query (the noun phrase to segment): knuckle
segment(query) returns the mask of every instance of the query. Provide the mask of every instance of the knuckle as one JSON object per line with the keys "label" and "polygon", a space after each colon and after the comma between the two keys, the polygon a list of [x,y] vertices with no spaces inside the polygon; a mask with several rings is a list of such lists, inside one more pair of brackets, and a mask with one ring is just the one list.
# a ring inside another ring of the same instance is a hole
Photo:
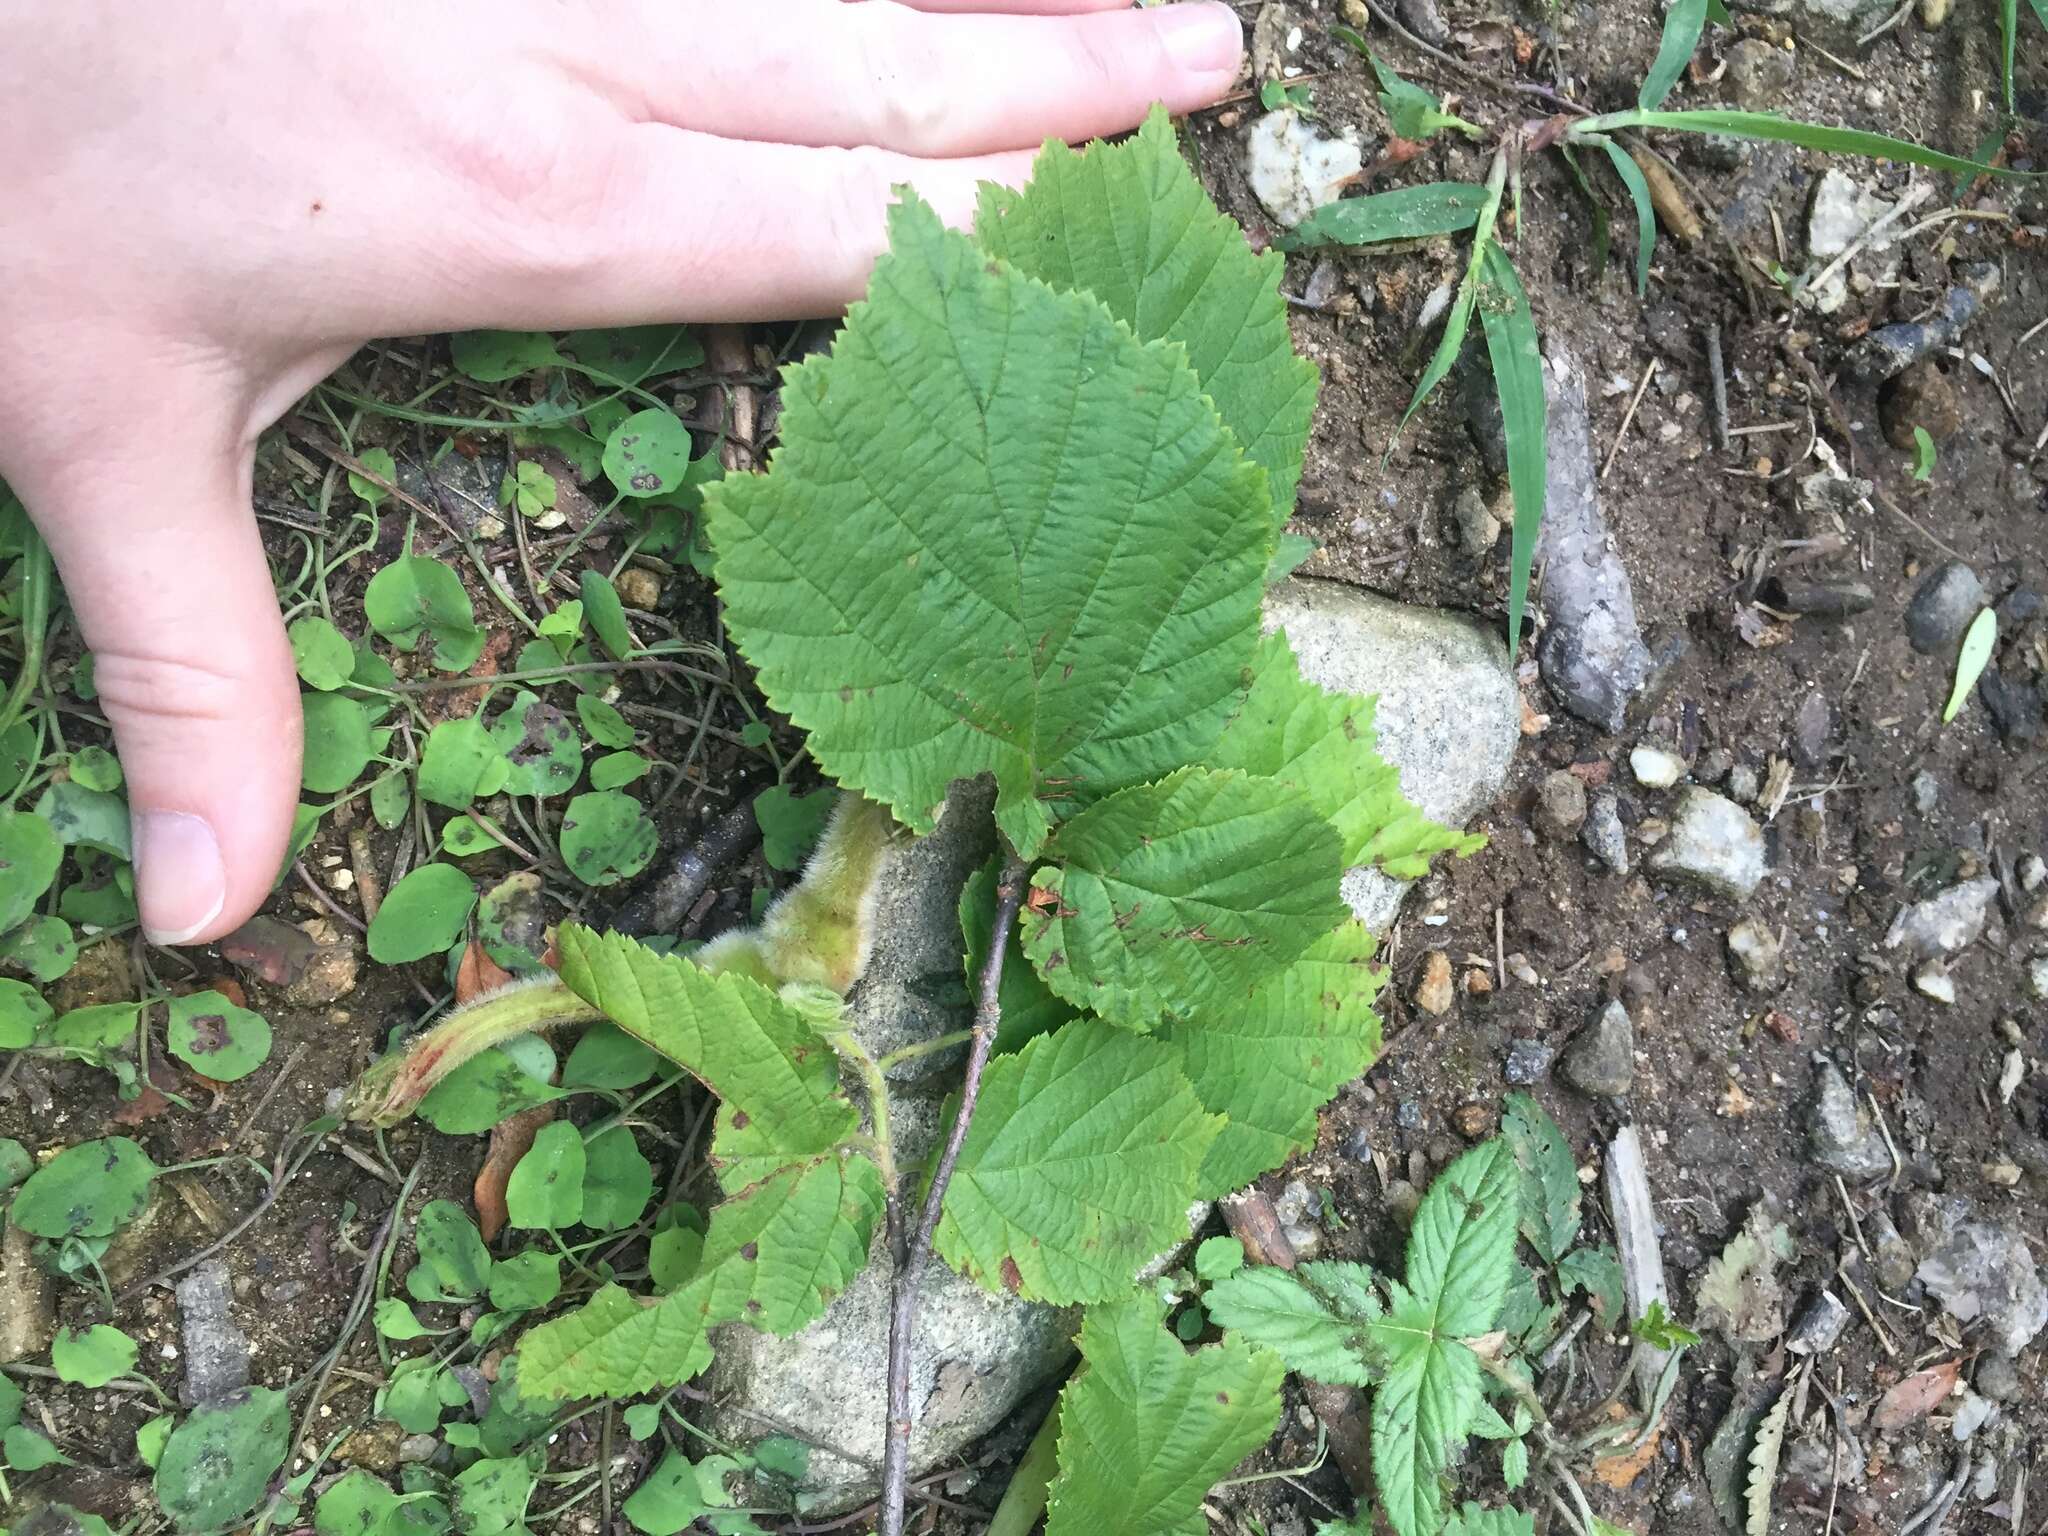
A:
{"label": "knuckle", "polygon": [[246,717],[251,696],[249,678],[205,662],[119,651],[93,652],[93,682],[103,708],[117,728],[125,723],[164,719],[196,723],[226,723]]}
{"label": "knuckle", "polygon": [[960,132],[962,110],[953,86],[954,72],[944,68],[930,38],[931,18],[899,7],[862,5],[850,9],[874,14],[855,30],[860,77],[872,103],[870,136],[875,144],[907,154],[928,157],[945,153]]}

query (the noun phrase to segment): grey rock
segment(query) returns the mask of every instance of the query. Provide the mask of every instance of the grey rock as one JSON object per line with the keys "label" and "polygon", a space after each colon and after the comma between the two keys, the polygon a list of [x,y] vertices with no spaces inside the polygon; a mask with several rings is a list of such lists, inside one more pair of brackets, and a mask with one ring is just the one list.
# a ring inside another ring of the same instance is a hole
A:
{"label": "grey rock", "polygon": [[2010,742],[2022,744],[2032,743],[2041,735],[2044,725],[2043,698],[2031,677],[2009,677],[1995,668],[1988,668],[1980,677],[1977,692],[2001,737]]}
{"label": "grey rock", "polygon": [[1246,170],[1251,190],[1275,221],[1287,229],[1299,224],[1318,208],[1340,197],[1345,179],[1357,173],[1363,164],[1360,146],[1353,138],[1329,136],[1289,107],[1263,115],[1253,126],[1247,143]]}
{"label": "grey rock", "polygon": [[1995,1402],[2010,1402],[2019,1397],[2022,1387],[2016,1361],[2010,1355],[1990,1350],[1980,1357],[1974,1379],[1975,1391]]}
{"label": "grey rock", "polygon": [[1527,1038],[1517,1038],[1512,1042],[1504,1067],[1504,1078],[1509,1085],[1530,1086],[1541,1082],[1548,1071],[1555,1053],[1552,1047],[1540,1041]]}
{"label": "grey rock", "polygon": [[2000,285],[1999,268],[1988,263],[1962,269],[1963,282],[1948,290],[1934,316],[1926,321],[1892,324],[1870,332],[1846,355],[1846,372],[1867,384],[1890,379],[1936,349],[1955,344]]}
{"label": "grey rock", "polygon": [[1888,1211],[1880,1207],[1864,1218],[1864,1232],[1873,1250],[1875,1272],[1883,1289],[1896,1295],[1909,1284],[1918,1261],[1912,1246],[1903,1237]]}
{"label": "grey rock", "polygon": [[1398,0],[1397,9],[1401,18],[1418,37],[1436,47],[1446,47],[1451,39],[1450,29],[1440,14],[1435,0]]}
{"label": "grey rock", "polygon": [[1782,105],[1793,79],[1797,57],[1791,52],[1758,38],[1745,38],[1732,45],[1727,51],[1728,79],[1738,105],[1746,110],[1759,111],[1776,109]]}
{"label": "grey rock", "polygon": [[1935,568],[1922,582],[1908,606],[1904,621],[1910,643],[1921,654],[1942,654],[1956,645],[1977,613],[1986,605],[1987,595],[1975,572],[1959,561],[1948,561]]}
{"label": "grey rock", "polygon": [[1803,700],[1794,718],[1793,743],[1795,757],[1804,767],[1818,768],[1825,760],[1830,721],[1830,712],[1826,696],[1816,689]]}
{"label": "grey rock", "polygon": [[2048,1324],[2048,1287],[2044,1287],[2025,1239],[2013,1229],[1971,1220],[1960,1225],[1918,1266],[1917,1277],[1951,1314],[1966,1325],[1979,1323],[1994,1349],[2014,1357]]}
{"label": "grey rock", "polygon": [[1937,959],[1959,952],[1982,935],[2000,888],[1997,880],[1987,875],[1951,886],[1936,895],[1900,909],[1884,938],[1887,949],[1904,947],[1910,957],[1917,960]]}
{"label": "grey rock", "polygon": [[1748,898],[1767,870],[1762,832],[1746,811],[1719,793],[1692,786],[1682,791],[1664,840],[1649,854],[1648,868],[1660,878],[1694,885],[1737,900]]}
{"label": "grey rock", "polygon": [[31,1234],[9,1223],[0,1233],[0,1365],[10,1364],[47,1351],[55,1328],[50,1277],[33,1262]]}
{"label": "grey rock", "polygon": [[1593,797],[1580,836],[1583,844],[1614,873],[1625,874],[1629,868],[1626,832],[1620,817],[1618,799],[1612,792],[1601,792]]}
{"label": "grey rock", "polygon": [[1955,1003],[1957,995],[1953,979],[1946,968],[1939,961],[1927,961],[1914,970],[1912,979],[1915,989],[1936,1002],[1951,1006]]}
{"label": "grey rock", "polygon": [[[879,1223],[868,1265],[818,1320],[791,1336],[778,1338],[735,1323],[720,1330],[707,1384],[717,1405],[710,1416],[713,1434],[747,1444],[769,1433],[787,1433],[816,1445],[800,1490],[820,1511],[842,1510],[873,1496],[885,1432],[875,1385],[885,1378],[892,1269]],[[891,850],[876,878],[878,908],[892,914],[848,1003],[853,1032],[875,1055],[966,1024],[956,903],[960,884],[992,849],[991,786],[978,782],[956,786],[933,833]],[[1024,1395],[1052,1377],[1070,1357],[1073,1317],[1064,1311],[993,1295],[933,1258],[921,1285],[917,1342],[912,1352],[913,1468],[927,1468],[995,1427]],[[941,1096],[956,1072],[898,1082],[891,1093],[897,1156],[913,1167],[941,1137]]]}
{"label": "grey rock", "polygon": [[1960,1405],[1956,1408],[1951,1425],[1951,1435],[1957,1442],[1968,1441],[1979,1430],[1995,1420],[1999,1414],[1998,1405],[1966,1387],[1961,1395]]}
{"label": "grey rock", "polygon": [[[1376,696],[1375,723],[1378,751],[1398,770],[1403,793],[1431,818],[1447,826],[1460,826],[1499,797],[1520,738],[1521,700],[1498,637],[1462,616],[1394,603],[1337,583],[1298,577],[1274,588],[1265,601],[1265,625],[1285,631],[1306,678],[1327,689]],[[1407,885],[1376,870],[1355,868],[1345,878],[1342,894],[1362,923],[1376,934],[1389,929]]]}
{"label": "grey rock", "polygon": [[1910,785],[1916,810],[1923,816],[1930,814],[1937,808],[1940,798],[1940,788],[1938,780],[1927,770],[1923,769],[1915,773]]}
{"label": "grey rock", "polygon": [[1831,1292],[1824,1289],[1818,1293],[1794,1325],[1786,1340],[1786,1348],[1794,1354],[1809,1355],[1825,1354],[1836,1345],[1850,1318],[1849,1308]]}
{"label": "grey rock", "polygon": [[1868,1180],[1890,1172],[1893,1166],[1888,1149],[1838,1068],[1832,1062],[1823,1061],[1817,1070],[1815,1102],[1809,1128],[1810,1143],[1816,1160],[1824,1167],[1850,1180]]}
{"label": "grey rock", "polygon": [[1583,781],[1576,775],[1561,769],[1547,774],[1538,789],[1534,817],[1537,828],[1556,841],[1568,840],[1576,835],[1587,817],[1587,798]]}
{"label": "grey rock", "polygon": [[[1766,592],[1770,606],[1789,612],[1820,618],[1846,618],[1867,611],[1874,606],[1876,600],[1874,590],[1865,583],[1849,581],[1827,583],[1788,581],[1781,577],[1772,577]],[[1836,485],[1855,484],[1850,481],[1834,481]]]}
{"label": "grey rock", "polygon": [[1419,1101],[1414,1099],[1404,1099],[1397,1104],[1395,1113],[1396,1123],[1401,1129],[1414,1131],[1422,1128],[1425,1122],[1424,1111]]}
{"label": "grey rock", "polygon": [[1738,803],[1748,804],[1755,802],[1761,792],[1761,779],[1758,771],[1753,765],[1738,763],[1731,768],[1727,777],[1727,794]]}
{"label": "grey rock", "polygon": [[[1544,518],[1534,557],[1545,573],[1540,597],[1547,623],[1536,647],[1542,677],[1570,713],[1608,732],[1620,733],[1626,721],[1630,699],[1648,680],[1652,661],[1638,625],[1631,582],[1600,511],[1584,376],[1554,339],[1544,367],[1548,412],[1548,455]],[[1470,368],[1463,375],[1465,407],[1472,434],[1493,471],[1504,474],[1506,459],[1498,402],[1486,369]]]}
{"label": "grey rock", "polygon": [[1298,1178],[1287,1181],[1273,1202],[1274,1214],[1283,1225],[1294,1226],[1311,1225],[1318,1219],[1321,1209],[1320,1200],[1304,1180]]}
{"label": "grey rock", "polygon": [[1481,558],[1492,550],[1501,533],[1501,524],[1477,489],[1468,487],[1459,494],[1454,504],[1453,513],[1459,548],[1468,558]]}
{"label": "grey rock", "polygon": [[1728,951],[1735,963],[1738,978],[1748,990],[1760,993],[1775,993],[1785,985],[1786,975],[1782,946],[1775,930],[1768,924],[1750,916],[1738,922],[1729,929],[1726,940]]}
{"label": "grey rock", "polygon": [[225,1262],[217,1256],[196,1267],[175,1284],[185,1376],[179,1394],[187,1407],[214,1402],[249,1385],[253,1350],[251,1341],[233,1319],[231,1274]]}
{"label": "grey rock", "polygon": [[1633,1081],[1635,1040],[1633,1023],[1625,1007],[1618,1001],[1610,1001],[1589,1024],[1582,1028],[1565,1048],[1559,1063],[1560,1073],[1571,1085],[1587,1095],[1617,1097],[1629,1094]]}

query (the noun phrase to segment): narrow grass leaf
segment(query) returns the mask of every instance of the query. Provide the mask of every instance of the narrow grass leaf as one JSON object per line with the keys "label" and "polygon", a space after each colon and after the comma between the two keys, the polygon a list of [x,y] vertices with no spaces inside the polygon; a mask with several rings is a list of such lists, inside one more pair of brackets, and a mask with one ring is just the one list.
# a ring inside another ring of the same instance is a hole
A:
{"label": "narrow grass leaf", "polygon": [[1708,0],[1676,0],[1666,16],[1658,53],[1641,87],[1638,105],[1644,109],[1655,109],[1665,100],[1693,55],[1708,16]]}
{"label": "narrow grass leaf", "polygon": [[1647,181],[1632,157],[1615,142],[1604,137],[1596,140],[1607,154],[1616,174],[1628,191],[1636,209],[1638,234],[1638,248],[1635,275],[1639,295],[1646,295],[1647,279],[1654,255],[1656,228],[1654,209]]}
{"label": "narrow grass leaf", "polygon": [[1514,514],[1509,599],[1509,634],[1511,647],[1519,643],[1535,544],[1543,517],[1547,466],[1547,406],[1542,365],[1535,326],[1527,296],[1505,253],[1490,240],[1484,250],[1486,291],[1479,306],[1503,416]]}
{"label": "narrow grass leaf", "polygon": [[[1805,123],[1769,113],[1719,109],[1683,111],[1637,111],[1589,121],[1604,130],[1634,127],[1706,134],[1727,134],[1745,138],[1788,143],[1819,151],[1894,160],[1973,177],[1987,169],[1973,161],[1901,139],[1869,131]],[[1997,174],[2037,176],[2044,173],[2007,172]]]}
{"label": "narrow grass leaf", "polygon": [[1987,607],[1977,615],[1964,636],[1958,661],[1954,686],[1942,716],[1944,725],[1953,720],[1987,666],[1997,641],[1997,624],[1995,612]]}

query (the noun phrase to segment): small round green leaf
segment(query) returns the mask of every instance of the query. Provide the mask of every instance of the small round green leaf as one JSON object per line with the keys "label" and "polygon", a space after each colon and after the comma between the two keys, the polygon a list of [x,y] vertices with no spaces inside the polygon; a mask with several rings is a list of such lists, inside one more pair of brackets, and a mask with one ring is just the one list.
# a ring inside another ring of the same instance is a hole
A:
{"label": "small round green leaf", "polygon": [[441,850],[457,858],[466,858],[497,849],[502,844],[470,815],[462,815],[452,819],[443,826],[440,841]]}
{"label": "small round green leaf", "polygon": [[585,570],[580,577],[580,589],[586,617],[592,630],[606,650],[616,659],[625,660],[634,652],[634,644],[626,623],[623,605],[609,579],[596,570]]}
{"label": "small round green leaf", "polygon": [[36,989],[20,981],[0,979],[0,1050],[20,1050],[32,1044],[41,1030],[54,1019],[54,1011]]}
{"label": "small round green leaf", "polygon": [[318,615],[307,615],[294,620],[286,630],[298,674],[307,686],[319,691],[331,691],[347,684],[352,678],[356,664],[355,650],[332,622]]}
{"label": "small round green leaf", "polygon": [[80,1332],[67,1328],[59,1331],[51,1345],[51,1364],[62,1381],[89,1388],[99,1388],[133,1368],[139,1353],[136,1342],[120,1329],[98,1323]]}
{"label": "small round green leaf", "polygon": [[496,1536],[522,1527],[527,1504],[537,1480],[536,1470],[525,1457],[486,1458],[472,1463],[452,1480],[454,1526],[460,1536]]}
{"label": "small round green leaf", "polygon": [[560,1262],[557,1255],[537,1250],[529,1250],[494,1264],[489,1291],[491,1305],[503,1311],[525,1311],[547,1306],[555,1300],[561,1289]]}
{"label": "small round green leaf", "polygon": [[402,650],[414,651],[424,638],[431,642],[433,664],[442,670],[459,673],[473,664],[481,651],[484,635],[475,625],[470,599],[455,571],[432,558],[412,556],[393,561],[372,578],[364,593],[364,615],[374,630]]}
{"label": "small round green leaf", "polygon": [[571,872],[586,885],[606,886],[636,875],[651,861],[657,846],[656,829],[636,799],[617,791],[599,791],[579,795],[570,800],[560,829],[560,851]]}
{"label": "small round green leaf", "polygon": [[175,1524],[185,1531],[207,1531],[231,1525],[261,1502],[287,1454],[292,1417],[285,1393],[261,1387],[249,1387],[199,1407],[171,1433],[163,1449],[155,1479],[158,1503]]}
{"label": "small round green leaf", "polygon": [[554,1070],[553,1053],[543,1040],[530,1036],[483,1052],[459,1067],[426,1095],[418,1109],[419,1117],[444,1134],[463,1135],[486,1131],[513,1114],[565,1096],[549,1082]]}
{"label": "small round green leaf", "polygon": [[360,703],[337,694],[313,693],[302,695],[304,738],[302,784],[314,793],[331,794],[347,789],[367,766],[375,750],[368,713]]}
{"label": "small round green leaf", "polygon": [[505,770],[502,750],[478,720],[466,717],[442,721],[430,730],[418,769],[418,790],[421,800],[455,810],[466,809],[478,795],[496,792],[487,785],[502,784]]}
{"label": "small round green leaf", "polygon": [[566,714],[530,692],[520,691],[492,725],[489,735],[510,766],[505,786],[512,794],[542,797],[557,795],[572,789],[582,772],[582,745]]}
{"label": "small round green leaf", "polygon": [[417,1221],[414,1236],[419,1263],[408,1282],[408,1290],[421,1301],[466,1300],[484,1294],[488,1287],[493,1262],[478,1230],[459,1205],[447,1200],[436,1200],[423,1208]]}
{"label": "small round green leaf", "polygon": [[547,945],[547,911],[542,895],[543,883],[538,873],[523,871],[507,877],[484,895],[477,912],[477,934],[489,956],[506,969],[521,975],[540,969]]}
{"label": "small round green leaf", "polygon": [[754,801],[754,811],[763,836],[763,854],[770,867],[784,872],[799,869],[822,832],[838,796],[828,788],[799,798],[784,785],[778,784],[762,792]]}
{"label": "small round green leaf", "polygon": [[76,962],[78,951],[75,935],[70,925],[61,918],[37,915],[0,937],[0,960],[20,967],[41,983],[47,984],[64,976]]}
{"label": "small round green leaf", "polygon": [[100,746],[86,746],[74,753],[67,766],[67,773],[72,781],[88,789],[104,792],[116,791],[124,780],[118,760],[113,753]]}
{"label": "small round green leaf", "polygon": [[143,1212],[157,1167],[139,1144],[124,1136],[86,1142],[65,1150],[29,1177],[17,1192],[9,1212],[9,1221],[32,1235],[52,1239],[108,1236]]}
{"label": "small round green leaf", "polygon": [[450,339],[451,360],[458,371],[479,383],[499,383],[542,368],[558,365],[564,360],[547,333],[497,330],[481,330],[458,333]]}
{"label": "small round green leaf", "polygon": [[317,1497],[313,1513],[313,1528],[317,1536],[397,1536],[398,1532],[411,1529],[409,1523],[393,1520],[405,1507],[404,1501],[378,1478],[360,1467],[353,1467]]}
{"label": "small round green leaf", "polygon": [[651,770],[652,764],[647,758],[635,752],[623,751],[606,754],[591,764],[590,781],[593,788],[599,790],[619,789],[642,778]]}
{"label": "small round green leaf", "polygon": [[586,1143],[581,1220],[584,1225],[600,1231],[623,1230],[639,1220],[653,1194],[653,1171],[629,1127],[618,1124]]}
{"label": "small round green leaf", "polygon": [[386,1297],[378,1301],[373,1311],[373,1326],[381,1337],[398,1341],[406,1341],[429,1336],[431,1331],[419,1322],[410,1305],[396,1297]]}
{"label": "small round green leaf", "polygon": [[372,787],[369,798],[372,816],[379,826],[387,830],[394,830],[403,823],[411,804],[411,788],[404,769],[392,769],[379,778]]}
{"label": "small round green leaf", "polygon": [[673,325],[650,325],[574,332],[565,338],[563,347],[580,362],[621,385],[637,385],[655,372],[668,373],[696,367],[705,360],[702,346],[687,328]]}
{"label": "small round green leaf", "polygon": [[135,1441],[138,1458],[153,1470],[159,1465],[165,1445],[176,1421],[172,1414],[165,1413],[148,1420],[136,1430]]}
{"label": "small round green leaf", "polygon": [[128,805],[116,794],[92,790],[70,780],[52,784],[37,802],[36,815],[44,819],[59,842],[68,847],[84,847],[103,851],[125,862],[131,858]]}
{"label": "small round green leaf", "polygon": [[620,1092],[650,1080],[661,1067],[662,1058],[649,1047],[611,1023],[600,1023],[587,1028],[570,1053],[561,1073],[561,1086],[566,1090],[589,1089]]}
{"label": "small round green leaf", "polygon": [[595,695],[583,694],[576,699],[577,712],[587,734],[596,745],[616,749],[630,748],[635,743],[635,731],[614,706]]}
{"label": "small round green leaf", "polygon": [[443,951],[460,935],[478,897],[469,876],[451,864],[431,863],[411,872],[392,887],[369,927],[367,942],[371,957],[382,964],[401,964]]}
{"label": "small round green leaf", "polygon": [[373,509],[382,504],[389,494],[385,484],[395,485],[397,476],[396,466],[391,454],[380,446],[364,450],[358,457],[358,462],[384,485],[352,470],[348,474],[348,481],[351,491],[368,506]]}
{"label": "small round green leaf", "polygon": [[543,1127],[509,1178],[506,1189],[506,1206],[510,1225],[535,1230],[563,1230],[581,1220],[587,1154],[580,1129],[567,1123],[558,1121]]}
{"label": "small round green leaf", "polygon": [[63,858],[63,848],[48,822],[38,815],[13,810],[0,812],[0,932],[15,927],[28,918],[54,879]]}
{"label": "small round green leaf", "polygon": [[267,1059],[271,1046],[271,1031],[262,1014],[237,1006],[219,992],[208,990],[170,1000],[167,1042],[170,1053],[204,1076],[217,1081],[235,1081],[247,1076]]}
{"label": "small round green leaf", "polygon": [[692,445],[688,428],[667,409],[652,408],[634,413],[609,432],[602,459],[604,472],[621,494],[640,499],[670,493],[682,485],[690,464]]}

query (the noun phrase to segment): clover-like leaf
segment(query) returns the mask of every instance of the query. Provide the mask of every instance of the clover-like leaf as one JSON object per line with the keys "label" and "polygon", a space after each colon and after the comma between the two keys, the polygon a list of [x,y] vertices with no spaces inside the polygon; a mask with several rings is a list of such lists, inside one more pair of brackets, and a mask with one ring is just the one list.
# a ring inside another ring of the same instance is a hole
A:
{"label": "clover-like leaf", "polygon": [[490,736],[510,767],[504,786],[511,794],[543,797],[561,794],[573,787],[582,771],[582,745],[565,712],[527,691],[519,691],[491,727]]}
{"label": "clover-like leaf", "polygon": [[1060,1304],[1106,1300],[1126,1293],[1143,1263],[1187,1236],[1187,1216],[1201,1162],[1223,1121],[1203,1112],[1168,1046],[1083,1018],[990,1063],[981,1085],[979,1102],[945,1199],[935,1247],[951,1264],[990,1289]]}
{"label": "clover-like leaf", "polygon": [[482,384],[503,382],[535,370],[559,364],[563,360],[551,337],[547,333],[494,330],[461,332],[450,338],[451,362],[466,376]]}
{"label": "clover-like leaf", "polygon": [[0,811],[0,931],[12,929],[29,917],[54,879],[63,859],[63,847],[45,818],[22,810]]}
{"label": "clover-like leaf", "polygon": [[440,1199],[423,1207],[415,1225],[414,1240],[419,1262],[408,1276],[408,1291],[420,1301],[467,1300],[483,1294],[487,1290],[494,1264],[476,1226],[458,1204]]}
{"label": "clover-like leaf", "polygon": [[78,953],[76,937],[69,923],[58,917],[39,915],[0,935],[0,960],[19,967],[40,983],[47,984],[67,974],[76,961]]}
{"label": "clover-like leaf", "polygon": [[132,858],[128,807],[119,795],[90,789],[74,782],[62,781],[52,784],[37,801],[34,814],[46,823],[49,831],[66,847],[82,847],[103,852],[125,862]]}
{"label": "clover-like leaf", "polygon": [[462,717],[441,721],[429,731],[418,768],[418,790],[421,800],[453,810],[464,810],[478,797],[495,793],[506,786],[511,770],[501,744],[477,719]]}
{"label": "clover-like leaf", "polygon": [[613,428],[606,441],[602,460],[605,473],[622,495],[642,499],[673,493],[683,482],[690,464],[692,445],[689,429],[671,412],[662,408],[650,408],[630,415]]}
{"label": "clover-like leaf", "polygon": [[506,1185],[506,1204],[510,1226],[539,1230],[561,1230],[581,1221],[586,1160],[582,1131],[567,1122],[557,1121],[541,1128],[528,1151],[521,1157]]}
{"label": "clover-like leaf", "polygon": [[1078,1343],[1087,1368],[1070,1379],[1058,1402],[1057,1472],[1049,1492],[1046,1536],[1203,1536],[1210,1529],[1201,1507],[1211,1487],[1268,1438],[1278,1420],[1284,1367],[1278,1355],[1234,1337],[1191,1353],[1161,1326],[1162,1307],[1156,1298],[1144,1294],[1091,1310],[1084,1317]]}
{"label": "clover-like leaf", "polygon": [[1116,145],[1096,143],[1080,153],[1056,141],[1047,144],[1021,191],[984,183],[975,230],[976,242],[1021,270],[1060,289],[1090,293],[1145,341],[1164,339],[1185,344],[1189,362],[1243,451],[1268,475],[1273,513],[1282,522],[1292,505],[1317,389],[1316,367],[1292,352],[1280,283],[1285,264],[1278,252],[1254,254],[1237,224],[1213,205],[1180,151],[1170,117],[1156,107],[1136,136]]}
{"label": "clover-like leaf", "polygon": [[1055,994],[1133,1028],[1150,1028],[1168,1009],[1195,1010],[1237,997],[1286,966],[1347,915],[1337,890],[1341,863],[1339,836],[1300,793],[1272,779],[1188,767],[1155,784],[1119,790],[1062,825],[1044,852],[1059,863],[1035,870],[1024,914],[1024,949]]}
{"label": "clover-like leaf", "polygon": [[638,1221],[653,1195],[653,1168],[640,1151],[630,1126],[616,1125],[593,1138],[587,1143],[580,1218],[583,1224],[597,1230],[621,1230]]}
{"label": "clover-like leaf", "polygon": [[354,648],[330,620],[314,614],[300,616],[287,627],[287,636],[299,676],[308,687],[324,692],[341,688],[351,680],[356,662]]}
{"label": "clover-like leaf", "polygon": [[1242,455],[1176,344],[1139,342],[1091,297],[1055,291],[987,257],[915,199],[891,211],[892,245],[830,354],[787,370],[780,446],[768,473],[723,480],[704,495],[730,629],[773,703],[809,732],[812,752],[832,779],[886,805],[913,831],[928,831],[953,779],[993,772],[999,824],[1025,857],[1038,853],[1053,820],[1050,796],[1081,804],[1200,759],[1232,708],[1252,645],[1274,529],[1263,472]]}
{"label": "clover-like leaf", "polygon": [[54,1018],[54,1011],[38,990],[20,981],[0,979],[0,1050],[17,1050],[30,1046]]}
{"label": "clover-like leaf", "polygon": [[799,797],[779,783],[765,790],[754,799],[753,810],[762,833],[763,855],[771,868],[787,872],[798,869],[818,839],[838,797],[826,790]]}
{"label": "clover-like leaf", "polygon": [[367,710],[356,700],[334,693],[312,693],[301,696],[304,730],[301,780],[305,788],[320,794],[337,793],[349,787],[368,764],[376,749]]}
{"label": "clover-like leaf", "polygon": [[66,1382],[90,1388],[101,1387],[134,1368],[139,1352],[136,1342],[120,1329],[104,1324],[95,1324],[79,1332],[68,1328],[59,1331],[51,1345],[51,1362],[59,1377]]}
{"label": "clover-like leaf", "polygon": [[530,1035],[482,1052],[453,1070],[420,1101],[418,1115],[444,1134],[473,1134],[488,1130],[511,1115],[564,1097],[549,1081],[554,1072],[554,1053],[543,1039]]}

